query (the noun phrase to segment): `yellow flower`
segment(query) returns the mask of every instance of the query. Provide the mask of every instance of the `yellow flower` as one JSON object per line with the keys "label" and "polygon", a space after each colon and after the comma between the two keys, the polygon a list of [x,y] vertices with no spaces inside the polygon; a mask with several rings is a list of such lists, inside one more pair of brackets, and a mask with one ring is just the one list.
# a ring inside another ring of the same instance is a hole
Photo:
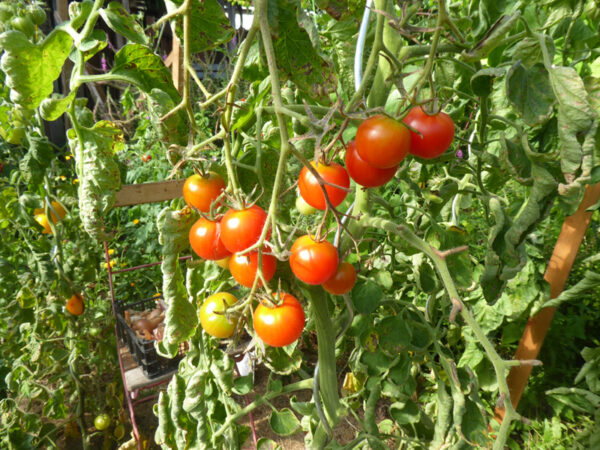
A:
{"label": "yellow flower", "polygon": [[133,222],[134,225],[140,224],[138,223],[140,222],[139,219],[134,219]]}
{"label": "yellow flower", "polygon": [[[116,265],[116,261],[112,260],[110,262],[110,267],[112,268]],[[108,268],[108,264],[106,263],[104,263],[104,268]]]}
{"label": "yellow flower", "polygon": [[65,181],[66,180],[66,176],[62,175],[59,177],[61,181]]}
{"label": "yellow flower", "polygon": [[65,158],[66,161],[68,161],[73,157],[70,155],[66,155]]}
{"label": "yellow flower", "polygon": [[126,267],[127,265],[127,263],[121,263],[121,267]]}
{"label": "yellow flower", "polygon": [[154,297],[158,297],[162,295],[161,294],[159,291],[158,293],[154,294]]}
{"label": "yellow flower", "polygon": [[73,181],[73,184],[78,184],[79,183],[79,179],[77,178],[76,177]]}
{"label": "yellow flower", "polygon": [[115,250],[113,249],[109,249],[108,252],[109,255],[113,255],[115,252]]}

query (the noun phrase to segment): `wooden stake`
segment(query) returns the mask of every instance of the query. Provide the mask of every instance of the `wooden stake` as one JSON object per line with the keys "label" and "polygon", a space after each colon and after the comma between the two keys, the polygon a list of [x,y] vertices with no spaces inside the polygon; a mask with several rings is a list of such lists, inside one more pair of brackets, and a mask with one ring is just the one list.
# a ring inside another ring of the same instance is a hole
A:
{"label": "wooden stake", "polygon": [[[592,186],[586,186],[586,191],[583,199],[578,209],[573,215],[566,218],[556,243],[545,274],[544,278],[550,285],[550,298],[556,298],[563,290],[589,224],[593,213],[585,211],[597,202],[600,197],[600,182]],[[515,360],[531,360],[537,358],[551,323],[555,311],[554,307],[542,309],[539,313],[529,319],[514,357]],[[516,409],[527,383],[528,378],[533,368],[531,365],[512,366],[507,379],[512,405]],[[498,422],[502,422],[505,412],[504,408],[497,407],[495,411],[495,417]]]}

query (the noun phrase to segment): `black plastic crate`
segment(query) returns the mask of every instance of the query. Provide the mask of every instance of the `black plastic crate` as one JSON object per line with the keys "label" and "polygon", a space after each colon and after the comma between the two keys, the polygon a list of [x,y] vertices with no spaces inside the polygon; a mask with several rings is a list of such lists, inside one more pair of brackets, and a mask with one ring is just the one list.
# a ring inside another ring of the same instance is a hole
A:
{"label": "black plastic crate", "polygon": [[179,353],[176,357],[172,359],[164,358],[157,354],[154,345],[155,340],[149,340],[138,337],[132,329],[128,326],[123,313],[127,310],[143,311],[156,308],[158,301],[162,299],[162,296],[156,296],[141,300],[128,302],[119,300],[116,301],[117,330],[119,338],[128,348],[134,360],[142,369],[145,375],[149,378],[155,378],[171,371],[177,367],[185,352],[184,345],[180,346]]}

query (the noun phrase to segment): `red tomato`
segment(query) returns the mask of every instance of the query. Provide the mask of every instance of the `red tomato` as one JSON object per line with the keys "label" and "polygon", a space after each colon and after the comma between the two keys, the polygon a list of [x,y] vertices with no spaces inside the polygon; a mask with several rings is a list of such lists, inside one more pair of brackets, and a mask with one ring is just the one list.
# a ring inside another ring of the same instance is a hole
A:
{"label": "red tomato", "polygon": [[[324,194],[317,180],[307,168],[303,167],[300,173],[298,185],[301,196],[309,205],[320,210],[326,210],[326,203]],[[317,164],[312,160],[311,164],[325,181],[347,188],[349,187],[350,182],[347,171],[340,164],[334,163],[327,165],[321,163]],[[325,189],[331,202],[334,207],[339,205],[346,197],[347,191],[329,185],[325,185]]]}
{"label": "red tomato", "polygon": [[345,164],[351,178],[359,185],[367,187],[377,187],[385,184],[393,178],[397,170],[397,166],[385,169],[381,169],[373,166],[367,163],[361,158],[356,149],[355,141],[350,141],[346,150]]}
{"label": "red tomato", "polygon": [[83,298],[79,293],[74,293],[69,299],[66,303],[66,308],[68,312],[74,315],[80,315],[84,313],[85,307],[84,303]]}
{"label": "red tomato", "polygon": [[[260,206],[254,205],[248,208],[240,210],[229,209],[221,220],[221,238],[226,248],[232,253],[240,252],[248,248],[257,242],[264,227],[267,216],[266,212]],[[269,234],[266,235],[268,240]]]}
{"label": "red tomato", "polygon": [[406,124],[418,131],[421,135],[411,131],[411,140],[410,153],[421,158],[429,159],[437,157],[443,154],[449,147],[453,140],[455,132],[455,126],[450,116],[443,112],[431,115],[427,114],[421,107],[413,107],[403,120]]}
{"label": "red tomato", "polygon": [[183,187],[183,196],[187,204],[196,208],[202,212],[209,212],[212,202],[221,195],[226,186],[222,177],[218,174],[214,172],[208,172],[205,177],[195,174],[187,178]]}
{"label": "red tomato", "polygon": [[292,295],[285,293],[273,294],[273,297],[283,299],[278,306],[271,308],[260,303],[255,310],[253,316],[253,323],[255,332],[262,341],[269,345],[276,347],[282,347],[290,344],[297,340],[302,333],[305,322],[305,316],[302,307],[297,299]]}
{"label": "red tomato", "polygon": [[[256,276],[258,265],[258,252],[251,252],[249,253],[240,255],[236,254],[231,257],[229,263],[229,269],[233,277],[240,285],[251,288],[254,282]],[[273,277],[276,269],[277,261],[275,257],[271,255],[263,253],[262,258],[262,271],[265,281],[269,282]],[[260,280],[258,286],[262,286],[262,282]]]}
{"label": "red tomato", "polygon": [[202,258],[208,260],[220,260],[230,255],[230,253],[225,247],[221,239],[221,224],[217,221],[212,221],[202,217],[194,223],[190,230],[189,235],[190,244],[195,253]]}
{"label": "red tomato", "polygon": [[382,169],[392,168],[398,165],[405,157],[409,151],[411,142],[410,131],[400,122],[382,115],[376,115],[362,122],[358,128],[356,135],[356,146],[358,153],[363,160],[372,166]]}
{"label": "red tomato", "polygon": [[289,260],[291,269],[296,277],[308,284],[316,285],[321,284],[333,276],[338,266],[338,255],[337,250],[332,244],[327,241],[318,242],[308,235],[304,235],[297,239],[292,246]]}
{"label": "red tomato", "polygon": [[323,288],[328,292],[335,295],[342,295],[348,293],[353,287],[356,281],[357,276],[356,271],[353,265],[347,262],[341,262],[336,271],[332,277],[323,283]]}

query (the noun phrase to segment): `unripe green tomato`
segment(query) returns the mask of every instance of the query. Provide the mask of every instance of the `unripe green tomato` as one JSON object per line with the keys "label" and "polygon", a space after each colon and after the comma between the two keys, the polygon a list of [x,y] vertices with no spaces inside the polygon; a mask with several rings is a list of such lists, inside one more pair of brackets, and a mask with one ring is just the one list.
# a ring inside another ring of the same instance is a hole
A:
{"label": "unripe green tomato", "polygon": [[39,25],[43,24],[46,20],[46,14],[44,10],[44,9],[39,6],[35,5],[30,5],[27,9],[27,13],[29,17],[30,17],[34,24]]}
{"label": "unripe green tomato", "polygon": [[11,25],[13,29],[20,31],[28,37],[32,37],[35,31],[35,26],[32,20],[29,17],[25,16],[23,17],[15,17],[10,21],[10,25]]}
{"label": "unripe green tomato", "polygon": [[318,210],[317,209],[308,204],[300,195],[296,200],[296,207],[299,212],[304,215],[310,215],[316,212]]}
{"label": "unripe green tomato", "polygon": [[100,414],[95,418],[94,423],[95,428],[100,431],[106,430],[110,425],[111,421],[110,417],[106,414]]}

